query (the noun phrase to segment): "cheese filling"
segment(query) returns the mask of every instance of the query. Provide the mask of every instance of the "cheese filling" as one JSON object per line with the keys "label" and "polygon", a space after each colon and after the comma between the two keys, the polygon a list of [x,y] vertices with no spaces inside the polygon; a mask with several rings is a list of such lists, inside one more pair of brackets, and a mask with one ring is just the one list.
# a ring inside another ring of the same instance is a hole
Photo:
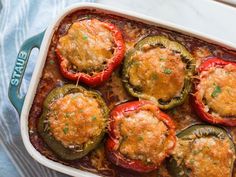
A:
{"label": "cheese filling", "polygon": [[173,155],[176,160],[178,165],[184,166],[185,170],[180,172],[182,175],[187,173],[188,177],[206,177],[206,175],[209,177],[231,177],[231,173],[232,161],[234,154],[231,149],[231,145],[227,139],[222,140],[218,138],[212,137],[203,137],[195,139],[191,140],[183,139],[178,139],[177,144],[173,153]]}
{"label": "cheese filling", "polygon": [[200,75],[200,83],[198,86],[199,93],[201,99],[205,99],[207,106],[211,109],[216,113],[220,114],[222,116],[235,116],[236,114],[236,67],[230,64],[228,65],[227,65],[223,68],[216,68],[214,67],[210,68],[210,70],[202,72]]}
{"label": "cheese filling", "polygon": [[168,128],[163,122],[159,120],[154,116],[152,112],[144,110],[140,110],[140,111],[129,114],[125,118],[121,118],[119,123],[120,127],[121,145],[120,143],[119,150],[121,153],[129,158],[143,161],[145,163],[151,163],[159,165],[160,163],[166,155],[166,150],[173,146],[174,144],[173,142],[167,139],[168,133]]}
{"label": "cheese filling", "polygon": [[75,66],[77,70],[90,72],[93,71],[102,71],[113,55],[114,49],[114,42],[112,33],[110,30],[103,26],[101,22],[95,19],[90,20],[86,20],[80,21],[73,23],[69,29],[67,34],[59,39],[59,44],[57,47],[61,53],[63,57],[71,62]]}
{"label": "cheese filling", "polygon": [[153,96],[157,99],[162,99],[163,101],[167,101],[171,99],[176,96],[179,96],[182,90],[184,85],[185,71],[185,63],[182,62],[180,54],[176,53],[171,50],[167,48],[158,48],[160,47],[151,48],[147,45],[148,50],[143,50],[135,53],[132,59],[132,63],[129,68],[128,72],[129,76],[129,80],[132,85],[137,88],[140,88],[142,93]]}
{"label": "cheese filling", "polygon": [[50,131],[55,139],[61,142],[65,147],[69,147],[78,145],[82,145],[87,142],[92,140],[100,135],[102,131],[105,127],[105,120],[103,116],[103,113],[97,100],[91,97],[86,96],[81,93],[72,93],[74,94],[69,94],[63,97],[58,99],[50,105],[50,111],[48,114],[48,118],[50,129]]}

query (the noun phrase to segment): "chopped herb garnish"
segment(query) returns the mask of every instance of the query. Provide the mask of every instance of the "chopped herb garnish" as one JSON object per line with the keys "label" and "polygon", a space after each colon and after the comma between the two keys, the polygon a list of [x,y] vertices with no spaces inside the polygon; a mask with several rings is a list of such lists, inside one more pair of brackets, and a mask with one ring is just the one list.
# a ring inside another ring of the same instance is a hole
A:
{"label": "chopped herb garnish", "polygon": [[55,63],[54,60],[50,60],[49,63],[52,65]]}
{"label": "chopped herb garnish", "polygon": [[82,36],[83,40],[87,40],[88,38],[88,36],[87,35],[83,35],[83,38]]}
{"label": "chopped herb garnish", "polygon": [[190,161],[190,164],[194,164],[194,160],[192,158]]}
{"label": "chopped herb garnish", "polygon": [[70,118],[71,116],[75,115],[75,112],[66,112],[65,115],[66,118]]}
{"label": "chopped herb garnish", "polygon": [[157,77],[157,73],[152,73],[151,78],[153,80],[157,80],[158,76]]}
{"label": "chopped herb garnish", "polygon": [[72,97],[72,99],[74,99],[78,98],[78,94],[74,94]]}
{"label": "chopped herb garnish", "polygon": [[63,130],[64,134],[67,134],[69,130],[69,128],[68,127],[64,127]]}
{"label": "chopped herb garnish", "polygon": [[201,150],[193,150],[193,155],[195,155],[201,152]]}
{"label": "chopped herb garnish", "polygon": [[190,176],[191,172],[192,174],[192,169],[188,168],[186,168],[185,173],[187,176]]}
{"label": "chopped herb garnish", "polygon": [[58,112],[53,110],[52,113],[52,115],[56,117],[57,118],[58,113],[56,113]]}
{"label": "chopped herb garnish", "polygon": [[140,61],[134,60],[129,64],[136,66],[139,66],[140,63],[138,62]]}
{"label": "chopped herb garnish", "polygon": [[79,110],[79,113],[83,113],[83,110]]}
{"label": "chopped herb garnish", "polygon": [[69,113],[65,113],[65,117],[68,118],[70,117],[70,114]]}
{"label": "chopped herb garnish", "polygon": [[222,92],[221,88],[217,85],[214,83],[213,85],[215,86],[214,90],[211,95],[211,97],[215,98],[216,97]]}
{"label": "chopped herb garnish", "polygon": [[97,119],[96,116],[92,116],[92,118],[91,118],[93,121]]}
{"label": "chopped herb garnish", "polygon": [[85,15],[86,18],[91,18],[91,15]]}
{"label": "chopped herb garnish", "polygon": [[165,74],[171,74],[172,72],[172,70],[168,68],[165,68],[164,71]]}
{"label": "chopped herb garnish", "polygon": [[167,58],[161,58],[158,60],[163,61],[167,60],[165,59]]}
{"label": "chopped herb garnish", "polygon": [[172,109],[172,114],[176,115],[177,113],[176,109]]}
{"label": "chopped herb garnish", "polygon": [[138,138],[138,141],[142,141],[143,139],[142,135],[141,137],[140,135]]}

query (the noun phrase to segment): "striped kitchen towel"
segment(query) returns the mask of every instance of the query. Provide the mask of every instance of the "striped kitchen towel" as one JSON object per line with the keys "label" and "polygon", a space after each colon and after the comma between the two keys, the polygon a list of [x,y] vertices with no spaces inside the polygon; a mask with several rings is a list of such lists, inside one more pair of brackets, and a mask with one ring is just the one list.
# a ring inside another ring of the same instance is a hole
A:
{"label": "striped kitchen towel", "polygon": [[[83,2],[91,2],[94,0],[0,0],[0,177],[16,177],[20,176],[25,177],[61,177],[66,175],[58,173],[41,165],[31,158],[26,151],[22,142],[19,127],[19,116],[9,101],[8,96],[8,86],[11,75],[17,54],[23,41],[32,36],[43,31],[62,9],[74,3]],[[34,51],[29,62],[21,88],[22,94],[26,93],[33,69],[36,57],[36,51]]]}

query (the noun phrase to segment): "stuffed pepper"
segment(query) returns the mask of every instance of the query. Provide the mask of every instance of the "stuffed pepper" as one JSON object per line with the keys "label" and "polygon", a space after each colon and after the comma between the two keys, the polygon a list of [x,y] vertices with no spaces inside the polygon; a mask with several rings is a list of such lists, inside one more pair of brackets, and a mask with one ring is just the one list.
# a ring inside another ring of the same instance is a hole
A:
{"label": "stuffed pepper", "polygon": [[195,92],[193,95],[193,107],[196,112],[199,116],[199,117],[208,122],[215,124],[220,124],[228,126],[236,126],[236,63],[230,62],[225,61],[218,58],[212,58],[207,60],[201,64],[198,70],[199,76],[198,76],[195,88]]}
{"label": "stuffed pepper", "polygon": [[102,139],[105,132],[106,125],[108,114],[108,109],[106,105],[103,100],[97,92],[93,91],[89,91],[80,86],[70,85],[66,85],[61,87],[56,88],[50,92],[44,102],[43,112],[38,124],[38,130],[43,139],[48,146],[61,158],[67,160],[74,160],[83,157],[98,145]]}
{"label": "stuffed pepper", "polygon": [[174,123],[172,121],[169,116],[160,111],[158,107],[153,103],[149,101],[132,101],[120,105],[114,108],[110,114],[109,125],[108,127],[109,137],[106,143],[106,152],[108,159],[116,165],[131,170],[141,172],[148,172],[157,169],[166,157],[168,157],[175,145],[176,140]]}
{"label": "stuffed pepper", "polygon": [[65,35],[59,38],[58,44],[56,49],[56,53],[58,57],[60,69],[63,76],[71,80],[80,81],[90,86],[96,86],[102,83],[108,79],[111,75],[113,71],[121,62],[123,58],[125,50],[125,46],[122,35],[120,31],[115,25],[105,22],[100,21],[96,19],[84,19],[86,20],[77,21],[72,24]]}
{"label": "stuffed pepper", "polygon": [[195,61],[191,54],[187,50],[186,48],[177,42],[172,41],[167,38],[163,36],[152,36],[144,39],[138,42],[134,49],[128,53],[125,59],[123,71],[123,81],[129,93],[134,96],[143,99],[147,99],[156,102],[161,109],[168,109],[183,103],[191,89],[191,82],[192,74],[194,70],[194,65]]}
{"label": "stuffed pepper", "polygon": [[214,126],[208,125],[194,125],[189,127],[178,134],[177,137],[178,137],[175,149],[168,163],[168,167],[170,174],[174,177],[232,177],[233,168],[235,159],[235,148],[232,140],[226,131],[222,128]]}

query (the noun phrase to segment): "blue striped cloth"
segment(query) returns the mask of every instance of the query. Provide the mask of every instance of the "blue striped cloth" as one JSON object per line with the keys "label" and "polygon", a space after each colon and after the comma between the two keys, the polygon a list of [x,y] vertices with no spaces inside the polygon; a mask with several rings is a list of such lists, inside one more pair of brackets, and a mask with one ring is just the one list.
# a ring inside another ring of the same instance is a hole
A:
{"label": "blue striped cloth", "polygon": [[[9,82],[18,51],[24,40],[44,30],[60,11],[71,4],[86,1],[86,0],[0,0],[0,177],[16,177],[20,176],[29,177],[61,177],[66,175],[51,170],[41,165],[31,158],[25,149],[21,137],[19,127],[19,116],[9,101],[7,95]],[[21,90],[23,95],[26,93],[37,56],[37,51],[34,51],[31,57],[26,71]],[[91,2],[92,0],[87,0]]]}

